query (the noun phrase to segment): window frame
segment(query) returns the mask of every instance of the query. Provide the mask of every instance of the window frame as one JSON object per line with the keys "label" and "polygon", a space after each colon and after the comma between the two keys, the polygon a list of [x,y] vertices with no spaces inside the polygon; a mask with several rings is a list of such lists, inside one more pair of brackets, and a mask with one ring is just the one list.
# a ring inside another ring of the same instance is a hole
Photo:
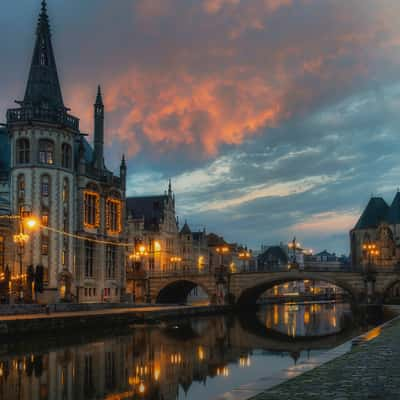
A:
{"label": "window frame", "polygon": [[54,165],[55,163],[55,145],[53,141],[49,139],[40,139],[39,142],[38,162],[41,164],[48,165]]}
{"label": "window frame", "polygon": [[27,138],[18,138],[16,142],[16,164],[18,165],[29,164],[30,162],[30,140]]}

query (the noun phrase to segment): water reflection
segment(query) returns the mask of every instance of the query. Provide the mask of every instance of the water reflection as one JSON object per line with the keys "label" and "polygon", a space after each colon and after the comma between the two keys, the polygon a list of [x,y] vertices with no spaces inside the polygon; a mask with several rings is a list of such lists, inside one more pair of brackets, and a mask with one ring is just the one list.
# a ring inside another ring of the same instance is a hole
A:
{"label": "water reflection", "polygon": [[[355,334],[351,331],[340,335],[318,338],[308,342],[293,340],[293,336],[304,335],[317,336],[339,332],[343,326],[343,316],[348,311],[344,305],[323,306],[319,305],[296,306],[280,305],[270,307],[257,315],[247,315],[244,319],[231,316],[203,318],[151,327],[138,327],[126,332],[96,339],[67,335],[62,340],[37,339],[21,344],[8,344],[0,346],[0,400],[72,400],[103,399],[112,400],[143,399],[152,400],[211,399],[237,386],[286,368],[299,358],[309,357],[339,344]],[[277,338],[271,332],[275,329],[279,334]]]}
{"label": "water reflection", "polygon": [[272,305],[268,307],[260,314],[260,318],[265,318],[265,324],[267,328],[278,332],[293,338],[300,337],[327,336],[340,332],[351,323],[351,308],[349,304],[345,303],[333,303],[293,304]]}

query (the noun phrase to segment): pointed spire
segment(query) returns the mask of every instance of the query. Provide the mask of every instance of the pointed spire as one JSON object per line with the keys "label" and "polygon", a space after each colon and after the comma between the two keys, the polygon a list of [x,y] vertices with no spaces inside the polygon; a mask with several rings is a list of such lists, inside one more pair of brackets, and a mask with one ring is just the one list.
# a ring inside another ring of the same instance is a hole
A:
{"label": "pointed spire", "polygon": [[104,106],[102,101],[102,97],[100,85],[99,85],[97,90],[96,101],[94,105],[94,157],[93,161],[95,166],[98,170],[102,170],[105,168],[104,161]]}
{"label": "pointed spire", "polygon": [[121,167],[126,167],[125,153],[124,155],[123,153],[121,163]]}
{"label": "pointed spire", "polygon": [[101,87],[102,86],[98,85],[98,89],[96,99],[96,101],[95,105],[99,105],[101,106],[105,105],[103,103],[101,88]]}
{"label": "pointed spire", "polygon": [[171,196],[172,196],[172,183],[170,178],[169,180],[168,191],[168,195]]}
{"label": "pointed spire", "polygon": [[26,106],[41,106],[47,109],[65,109],[58,77],[57,69],[51,40],[51,36],[49,20],[47,12],[47,2],[43,0],[41,6],[36,33],[36,41],[27,84],[24,99],[22,103]]}

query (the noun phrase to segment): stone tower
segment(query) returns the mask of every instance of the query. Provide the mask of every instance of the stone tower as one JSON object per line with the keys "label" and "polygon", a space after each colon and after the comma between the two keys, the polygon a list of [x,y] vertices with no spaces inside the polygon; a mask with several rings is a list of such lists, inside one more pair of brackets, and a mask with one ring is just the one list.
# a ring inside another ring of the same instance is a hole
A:
{"label": "stone tower", "polygon": [[[18,213],[24,210],[30,211],[41,220],[42,225],[55,228],[61,231],[70,231],[74,224],[74,192],[75,184],[74,169],[75,143],[79,133],[79,120],[70,114],[64,104],[56,66],[46,2],[43,0],[36,30],[36,40],[24,97],[23,101],[17,101],[19,108],[7,110],[7,128],[10,134],[11,148],[11,172],[10,180],[12,213]],[[24,253],[24,269],[28,265],[42,265],[44,269],[45,291],[42,296],[44,301],[53,301],[57,300],[58,278],[61,271],[72,271],[73,259],[71,252],[74,244],[72,238],[45,228],[32,234]]]}

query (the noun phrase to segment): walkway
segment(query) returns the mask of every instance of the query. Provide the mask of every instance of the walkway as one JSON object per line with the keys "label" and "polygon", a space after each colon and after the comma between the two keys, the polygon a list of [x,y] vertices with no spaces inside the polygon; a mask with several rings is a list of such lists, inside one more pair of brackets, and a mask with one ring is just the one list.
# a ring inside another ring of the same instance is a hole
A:
{"label": "walkway", "polygon": [[350,352],[323,365],[283,383],[257,396],[250,398],[254,400],[365,400],[371,399],[394,400],[400,400],[400,319],[398,318],[385,325],[384,329],[377,328],[366,335],[364,339],[355,345]]}
{"label": "walkway", "polygon": [[128,308],[126,307],[122,308],[102,309],[90,311],[88,310],[83,311],[55,312],[51,312],[48,314],[43,313],[31,314],[8,315],[4,316],[0,316],[0,322],[6,321],[23,320],[46,319],[62,318],[92,316],[99,316],[123,314],[131,314],[140,313],[141,315],[152,314],[160,312],[168,312],[180,310],[185,310],[196,308],[195,306],[133,306]]}

